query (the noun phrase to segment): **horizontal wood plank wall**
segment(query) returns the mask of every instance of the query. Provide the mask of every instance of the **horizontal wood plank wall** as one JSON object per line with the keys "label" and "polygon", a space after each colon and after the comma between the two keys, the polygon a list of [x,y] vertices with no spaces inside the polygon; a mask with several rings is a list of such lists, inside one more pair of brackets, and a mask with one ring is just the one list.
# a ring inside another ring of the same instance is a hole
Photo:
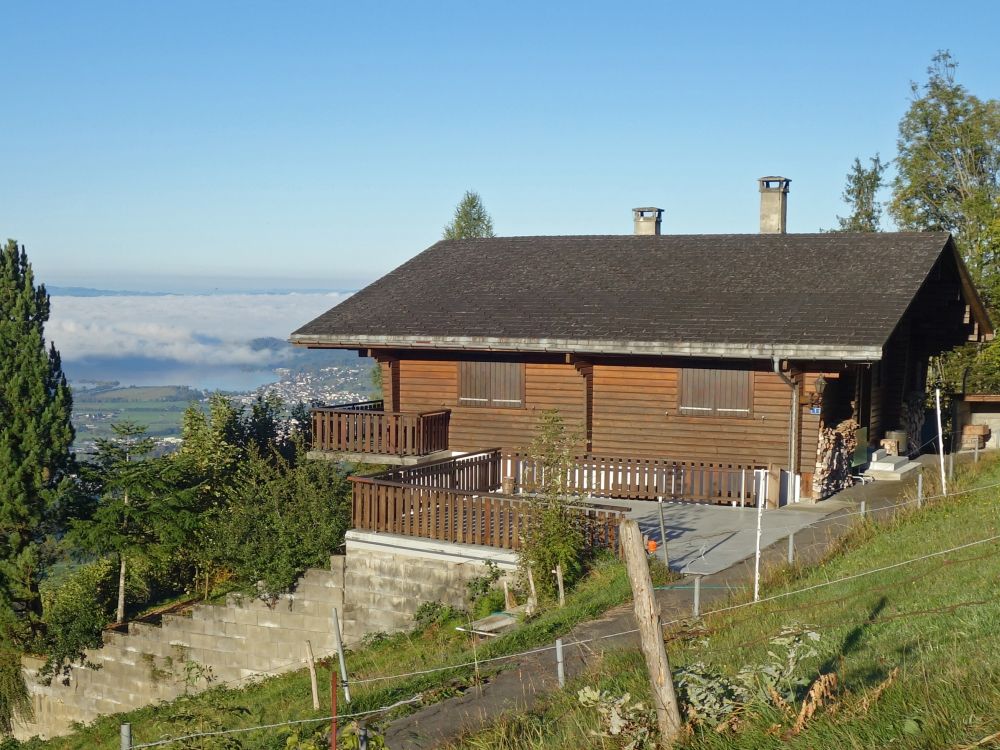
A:
{"label": "horizontal wood plank wall", "polygon": [[386,409],[390,411],[395,411],[394,405],[395,405],[393,389],[393,376],[392,363],[385,361],[380,361],[379,366],[381,371],[382,387],[382,396]]}
{"label": "horizontal wood plank wall", "polygon": [[659,457],[687,460],[697,458],[753,463],[786,465],[788,460],[788,434],[790,407],[789,387],[773,372],[759,371],[753,372],[752,413],[750,417],[705,417],[678,414],[679,369],[675,367],[624,365],[595,363],[593,379],[593,453],[598,454]]}
{"label": "horizontal wood plank wall", "polygon": [[400,409],[404,411],[420,411],[442,408],[451,408],[450,433],[450,449],[460,451],[479,450],[486,446],[515,450],[526,448],[534,438],[540,413],[549,409],[558,409],[569,428],[580,434],[580,448],[583,450],[586,392],[584,376],[571,364],[530,362],[525,365],[525,408],[493,408],[458,405],[458,367],[455,361],[439,359],[400,359]]}

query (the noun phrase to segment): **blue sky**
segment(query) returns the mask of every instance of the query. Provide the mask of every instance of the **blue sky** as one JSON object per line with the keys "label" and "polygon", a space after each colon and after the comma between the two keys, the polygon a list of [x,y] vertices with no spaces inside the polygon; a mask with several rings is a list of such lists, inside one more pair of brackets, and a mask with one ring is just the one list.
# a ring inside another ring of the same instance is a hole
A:
{"label": "blue sky", "polygon": [[792,177],[789,230],[810,231],[834,225],[845,173],[856,155],[893,155],[896,125],[908,102],[910,80],[921,80],[935,50],[948,47],[960,63],[959,79],[981,97],[1000,97],[1000,56],[996,40],[1000,3],[872,2],[805,3],[799,2],[644,3],[630,8],[620,3],[341,3],[335,2],[3,3],[4,57],[0,79],[6,107],[0,131],[0,234],[24,241],[40,278],[52,284],[144,289],[357,288],[435,241],[465,189],[480,191],[500,234],[573,234],[630,232],[632,205],[658,205],[666,208],[666,232],[751,232],[757,229],[756,177],[770,173]]}

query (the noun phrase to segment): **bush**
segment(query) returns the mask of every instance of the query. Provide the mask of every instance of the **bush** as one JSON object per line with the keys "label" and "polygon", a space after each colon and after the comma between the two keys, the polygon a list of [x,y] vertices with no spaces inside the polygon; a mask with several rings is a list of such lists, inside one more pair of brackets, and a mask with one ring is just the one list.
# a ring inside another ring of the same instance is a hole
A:
{"label": "bush", "polygon": [[344,541],[344,535],[350,524],[350,484],[341,470],[327,462],[305,461],[296,464],[279,456],[266,457],[251,451],[251,456],[241,468],[235,482],[226,489],[226,503],[213,517],[209,534],[215,541],[219,566],[231,570],[234,582],[241,588],[268,598],[289,590],[308,567],[329,567],[329,557]]}
{"label": "bush", "polygon": [[573,449],[577,438],[568,432],[557,410],[543,412],[540,420],[539,431],[529,450],[529,456],[541,466],[541,478],[538,496],[528,496],[533,506],[519,553],[519,561],[524,574],[530,568],[538,591],[541,595],[551,597],[556,592],[556,580],[552,572],[561,565],[565,588],[571,587],[583,574],[586,549],[583,517],[573,506],[568,495],[567,478],[573,463]]}

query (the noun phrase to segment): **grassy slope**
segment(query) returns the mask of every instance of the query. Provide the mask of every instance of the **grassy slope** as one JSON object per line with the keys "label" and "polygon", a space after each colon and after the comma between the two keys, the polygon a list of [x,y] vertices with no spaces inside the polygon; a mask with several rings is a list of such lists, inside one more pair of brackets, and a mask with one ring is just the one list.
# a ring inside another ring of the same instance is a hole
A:
{"label": "grassy slope", "polygon": [[[575,624],[595,617],[630,598],[630,590],[623,566],[615,561],[604,561],[568,596],[566,608],[548,610],[510,634],[480,645],[474,653],[467,635],[456,632],[454,626],[465,621],[452,620],[432,625],[421,633],[396,635],[348,654],[347,663],[352,679],[389,675],[473,661],[551,644],[554,638],[569,631]],[[105,717],[67,737],[55,739],[41,745],[54,750],[82,750],[117,749],[120,722],[132,722],[135,742],[146,742],[194,731],[257,725],[327,715],[329,665],[318,670],[324,707],[319,713],[312,710],[308,674],[304,671],[274,677],[241,690],[215,689],[198,695],[112,717]],[[423,691],[427,703],[449,697],[474,681],[474,669],[469,667],[393,681],[354,685],[352,710],[359,711],[381,707]],[[238,736],[246,750],[284,748],[285,731],[273,730]],[[481,671],[485,674],[501,667],[496,663]]]}
{"label": "grassy slope", "polygon": [[[837,672],[841,688],[832,710],[822,709],[796,737],[785,734],[794,721],[769,705],[751,709],[746,726],[736,735],[699,727],[679,745],[688,748],[865,748],[890,746],[900,748],[952,747],[977,741],[1000,730],[1000,599],[1000,542],[995,541],[872,575],[705,619],[708,639],[679,639],[668,648],[674,668],[699,661],[713,663],[731,674],[744,665],[766,662],[767,640],[785,626],[811,624],[822,636],[819,656],[803,664],[803,674],[811,680],[821,673]],[[882,525],[860,527],[825,564],[808,571],[785,571],[776,575],[766,594],[795,590],[1000,534],[1000,490],[988,489],[938,502]],[[496,750],[512,748],[574,748],[601,745],[590,732],[596,727],[594,710],[580,708],[574,692],[585,684],[649,700],[649,692],[641,657],[636,651],[611,655],[592,672],[552,698],[544,712],[507,717],[487,731],[466,739],[460,746]],[[1000,483],[1000,463],[994,460],[961,478],[958,489]],[[866,710],[862,700],[898,666],[900,674]]]}

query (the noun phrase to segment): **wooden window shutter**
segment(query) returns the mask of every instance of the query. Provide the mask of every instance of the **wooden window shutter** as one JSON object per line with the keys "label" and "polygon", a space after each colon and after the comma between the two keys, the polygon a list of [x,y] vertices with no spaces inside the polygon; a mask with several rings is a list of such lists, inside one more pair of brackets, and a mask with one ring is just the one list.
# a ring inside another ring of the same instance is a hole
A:
{"label": "wooden window shutter", "polygon": [[715,416],[746,417],[751,415],[751,372],[743,370],[693,368],[683,368],[681,372],[681,382],[679,408],[682,414],[697,416]]}
{"label": "wooden window shutter", "polygon": [[459,382],[459,405],[505,408],[521,408],[524,404],[524,364],[517,362],[458,362]]}

